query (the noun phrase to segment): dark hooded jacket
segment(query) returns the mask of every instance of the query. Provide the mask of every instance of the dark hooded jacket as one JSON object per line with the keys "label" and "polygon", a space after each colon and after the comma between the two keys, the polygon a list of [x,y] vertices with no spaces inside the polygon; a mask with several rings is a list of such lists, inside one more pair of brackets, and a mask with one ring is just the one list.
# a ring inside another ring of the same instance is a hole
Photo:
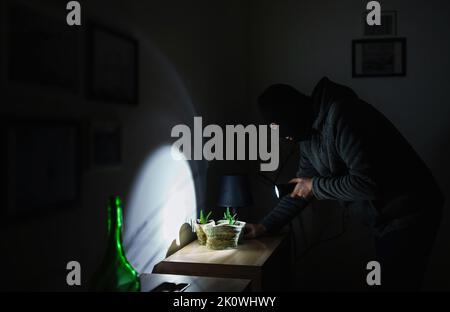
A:
{"label": "dark hooded jacket", "polygon": [[[392,230],[399,229],[420,221],[423,217],[438,216],[443,205],[443,196],[430,171],[408,142],[387,118],[369,104],[361,100],[350,88],[337,84],[324,77],[316,86],[312,95],[315,119],[313,125],[313,133],[310,140],[300,142],[300,158],[297,176],[312,178],[314,198],[321,200],[325,199],[336,200],[359,216],[381,236]],[[304,200],[284,197],[277,206],[262,222],[270,231],[279,228],[300,211],[305,204]]]}

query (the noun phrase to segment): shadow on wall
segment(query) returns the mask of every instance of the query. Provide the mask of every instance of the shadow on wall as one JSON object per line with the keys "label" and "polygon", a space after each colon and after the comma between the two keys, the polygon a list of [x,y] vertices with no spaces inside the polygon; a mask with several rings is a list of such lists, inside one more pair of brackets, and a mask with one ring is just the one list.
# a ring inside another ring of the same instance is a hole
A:
{"label": "shadow on wall", "polygon": [[173,240],[170,246],[167,251],[166,256],[167,257],[171,256],[173,254],[191,242],[195,239],[195,233],[193,233],[193,229],[191,225],[187,223],[184,223],[180,228],[178,238]]}

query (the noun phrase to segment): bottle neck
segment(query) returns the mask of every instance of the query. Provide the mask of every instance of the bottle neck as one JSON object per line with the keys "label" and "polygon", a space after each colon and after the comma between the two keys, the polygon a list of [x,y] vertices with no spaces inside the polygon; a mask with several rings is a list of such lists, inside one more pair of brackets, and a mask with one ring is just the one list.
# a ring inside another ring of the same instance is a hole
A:
{"label": "bottle neck", "polygon": [[108,239],[110,248],[112,248],[121,260],[123,262],[128,263],[123,249],[122,238],[122,226],[123,222],[122,211],[121,199],[117,196],[111,198],[108,207]]}
{"label": "bottle neck", "polygon": [[123,247],[122,240],[122,229],[123,219],[122,208],[122,204],[121,200],[119,196],[111,197],[108,207],[108,227],[109,243],[109,247],[113,250],[116,255],[118,260],[137,276],[137,273],[127,260]]}

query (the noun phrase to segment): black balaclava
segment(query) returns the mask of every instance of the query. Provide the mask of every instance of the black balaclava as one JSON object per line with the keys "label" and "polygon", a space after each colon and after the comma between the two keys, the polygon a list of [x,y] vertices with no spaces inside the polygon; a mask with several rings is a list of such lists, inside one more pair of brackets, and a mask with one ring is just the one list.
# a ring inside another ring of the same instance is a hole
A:
{"label": "black balaclava", "polygon": [[290,137],[297,141],[307,140],[311,134],[313,119],[313,104],[311,98],[301,93],[291,86],[283,84],[275,84],[267,88],[258,98],[258,103],[264,122],[268,124],[275,123],[279,125],[280,135],[281,138]]}

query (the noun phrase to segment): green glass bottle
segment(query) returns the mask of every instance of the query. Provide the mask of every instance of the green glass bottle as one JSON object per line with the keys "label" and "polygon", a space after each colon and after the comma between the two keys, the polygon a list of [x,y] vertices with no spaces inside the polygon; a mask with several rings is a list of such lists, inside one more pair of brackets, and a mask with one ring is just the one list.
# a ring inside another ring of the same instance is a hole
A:
{"label": "green glass bottle", "polygon": [[140,291],[140,280],[137,272],[128,261],[125,254],[122,243],[122,202],[119,196],[110,197],[108,204],[108,240],[106,253],[98,271],[93,276],[92,288],[96,291]]}

